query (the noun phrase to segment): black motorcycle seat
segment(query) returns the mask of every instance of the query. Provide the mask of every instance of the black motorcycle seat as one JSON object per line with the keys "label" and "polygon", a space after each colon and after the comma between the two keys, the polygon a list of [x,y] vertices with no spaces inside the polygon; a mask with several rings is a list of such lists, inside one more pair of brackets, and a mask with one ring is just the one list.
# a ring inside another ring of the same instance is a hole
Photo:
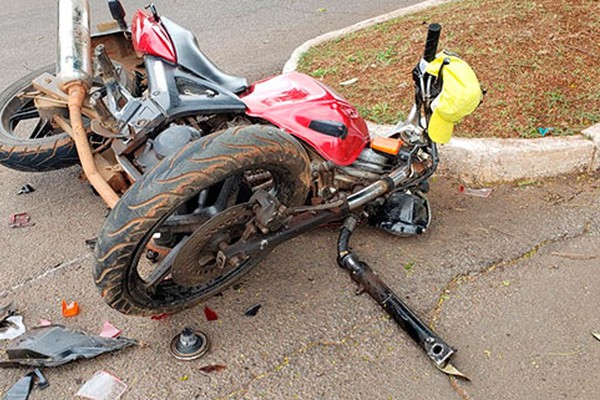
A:
{"label": "black motorcycle seat", "polygon": [[219,69],[200,49],[196,38],[191,32],[171,21],[165,17],[161,17],[161,21],[170,36],[175,48],[178,64],[197,75],[213,82],[221,86],[232,93],[238,94],[244,91],[249,87],[245,78],[228,75]]}

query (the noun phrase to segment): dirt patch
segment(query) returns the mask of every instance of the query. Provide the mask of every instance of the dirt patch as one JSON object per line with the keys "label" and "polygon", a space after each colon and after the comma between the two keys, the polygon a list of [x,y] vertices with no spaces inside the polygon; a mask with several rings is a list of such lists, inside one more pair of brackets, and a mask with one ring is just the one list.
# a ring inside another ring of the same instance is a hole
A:
{"label": "dirt patch", "polygon": [[[598,73],[600,54],[600,2],[596,0],[573,0],[567,1],[545,0],[464,0],[446,4],[386,22],[314,47],[301,58],[299,70],[320,79],[350,100],[366,118],[378,123],[394,123],[410,109],[414,93],[411,71],[422,52],[428,23],[439,22],[443,27],[440,48],[456,52],[471,64],[487,93],[483,105],[456,127],[455,135],[465,137],[533,137],[572,134],[600,121],[600,80]],[[339,83],[358,77],[358,82],[344,87]]]}

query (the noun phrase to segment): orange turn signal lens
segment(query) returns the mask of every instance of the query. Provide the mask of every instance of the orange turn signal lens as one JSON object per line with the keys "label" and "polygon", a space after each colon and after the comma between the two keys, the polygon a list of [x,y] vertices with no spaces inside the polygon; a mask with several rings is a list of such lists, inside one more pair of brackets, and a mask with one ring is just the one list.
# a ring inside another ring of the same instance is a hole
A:
{"label": "orange turn signal lens", "polygon": [[79,314],[79,307],[78,302],[74,301],[68,304],[64,299],[62,302],[62,313],[64,317],[73,317]]}
{"label": "orange turn signal lens", "polygon": [[397,155],[401,147],[402,147],[403,141],[399,139],[378,137],[374,137],[371,141],[370,147],[374,150],[393,155]]}

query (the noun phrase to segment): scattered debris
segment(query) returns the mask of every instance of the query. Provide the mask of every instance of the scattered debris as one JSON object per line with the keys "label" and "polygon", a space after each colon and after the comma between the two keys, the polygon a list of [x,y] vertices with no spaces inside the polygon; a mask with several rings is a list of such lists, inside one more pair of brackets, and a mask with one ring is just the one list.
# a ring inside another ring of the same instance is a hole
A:
{"label": "scattered debris", "polygon": [[592,334],[596,339],[600,341],[600,333],[592,333]]}
{"label": "scattered debris", "polygon": [[29,373],[23,377],[18,381],[8,390],[2,400],[27,400],[32,389],[33,385],[34,373]]}
{"label": "scattered debris", "polygon": [[19,315],[13,315],[9,317],[0,322],[0,340],[11,340],[16,338],[20,336],[26,332],[26,328],[23,322],[23,317]]}
{"label": "scattered debris", "polygon": [[202,332],[189,327],[185,327],[182,332],[174,337],[171,342],[170,349],[171,353],[176,359],[186,361],[193,360],[201,357],[208,351],[209,343],[207,336]]}
{"label": "scattered debris", "polygon": [[23,365],[52,367],[62,365],[81,358],[92,358],[104,353],[118,350],[136,344],[135,340],[120,337],[116,339],[96,337],[83,332],[70,330],[61,325],[51,325],[49,326],[32,328],[25,334],[10,343],[6,353],[8,357],[8,361],[0,361],[0,367],[14,367]]}
{"label": "scattered debris", "polygon": [[151,320],[155,320],[157,321],[165,319],[169,317],[169,314],[165,313],[161,313],[163,314],[154,315],[150,317]]}
{"label": "scattered debris", "polygon": [[38,324],[38,326],[47,326],[52,325],[52,322],[48,320],[41,318],[40,317]]}
{"label": "scattered debris", "polygon": [[97,243],[97,238],[93,238],[89,239],[86,239],[85,242],[86,245],[89,249],[94,250]]}
{"label": "scattered debris", "polygon": [[217,313],[211,309],[207,306],[205,306],[204,309],[204,313],[207,320],[208,321],[212,321],[217,320],[219,319]]}
{"label": "scattered debris", "polygon": [[493,190],[492,188],[470,188],[466,187],[463,185],[459,185],[458,189],[459,193],[476,197],[488,198],[491,194]]}
{"label": "scattered debris", "polygon": [[256,316],[261,307],[262,307],[261,304],[256,304],[251,306],[244,312],[244,314],[245,316],[252,317]]}
{"label": "scattered debris", "polygon": [[510,285],[510,280],[503,280],[502,283],[502,285],[506,287]]}
{"label": "scattered debris", "polygon": [[595,259],[597,255],[590,254],[572,253],[552,252],[551,255],[554,256],[572,259],[581,260],[588,260]]}
{"label": "scattered debris", "polygon": [[67,318],[72,317],[78,315],[80,310],[77,301],[73,301],[73,302],[67,304],[66,300],[62,300],[62,315]]}
{"label": "scattered debris", "polygon": [[340,82],[340,86],[349,86],[354,84],[358,82],[358,78],[353,78],[342,82]]}
{"label": "scattered debris", "polygon": [[325,8],[318,8],[317,11],[317,13],[322,14],[320,13],[324,13],[328,10]]}
{"label": "scattered debris", "polygon": [[25,212],[21,212],[23,213],[17,213],[10,216],[9,223],[9,227],[14,228],[27,227],[35,225],[35,223],[31,222],[31,218],[29,214]]}
{"label": "scattered debris", "polygon": [[111,338],[115,338],[119,336],[122,332],[123,331],[118,329],[108,321],[105,321],[103,325],[102,331],[101,331],[99,335],[100,337]]}
{"label": "scattered debris", "polygon": [[76,394],[77,396],[92,400],[117,400],[124,394],[127,389],[127,385],[121,380],[112,374],[102,370],[98,371],[86,382],[83,385]]}
{"label": "scattered debris", "polygon": [[554,128],[548,128],[538,127],[537,130],[540,135],[540,136],[544,137],[545,136],[549,133],[553,132],[556,129]]}
{"label": "scattered debris", "polygon": [[227,369],[228,368],[224,365],[218,364],[211,364],[213,365],[209,365],[199,368],[199,371],[204,374],[209,374],[215,372],[220,372]]}
{"label": "scattered debris", "polygon": [[39,368],[37,368],[33,371],[33,375],[34,373],[36,378],[35,381],[36,387],[41,390],[43,390],[50,386],[48,381]]}
{"label": "scattered debris", "polygon": [[189,376],[188,375],[184,375],[178,379],[180,380],[178,381],[183,382],[189,380]]}
{"label": "scattered debris", "polygon": [[33,192],[36,190],[29,184],[25,184],[17,193],[17,195],[26,194],[28,194]]}

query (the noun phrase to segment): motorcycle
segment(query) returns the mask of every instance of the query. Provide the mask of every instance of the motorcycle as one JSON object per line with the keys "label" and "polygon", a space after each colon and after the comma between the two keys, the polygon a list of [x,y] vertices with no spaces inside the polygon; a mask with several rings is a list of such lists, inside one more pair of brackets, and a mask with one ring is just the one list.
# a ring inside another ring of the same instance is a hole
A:
{"label": "motorcycle", "polygon": [[[425,325],[349,248],[350,234],[362,220],[400,237],[425,233],[431,221],[427,182],[438,166],[437,142],[449,141],[453,125],[474,110],[481,100],[481,90],[473,71],[458,56],[445,52],[436,55],[441,26],[430,24],[423,57],[413,71],[416,101],[408,116],[383,137],[371,137],[366,124],[353,106],[325,84],[295,71],[248,85],[246,79],[225,74],[202,53],[195,35],[159,13],[153,5],[134,14],[130,27],[125,20],[125,12],[119,0],[107,1],[116,26],[107,32],[91,35],[88,0],[59,0],[58,49],[57,65],[33,72],[0,94],[0,163],[10,168],[27,171],[47,171],[81,163],[84,174],[111,210],[97,239],[93,276],[103,298],[112,308],[130,315],[149,315],[179,311],[226,289],[254,267],[276,246],[300,234],[329,223],[343,222],[338,245],[338,263],[420,344],[434,362],[447,373],[459,375],[448,362],[455,351]],[[34,128],[26,140],[14,134],[21,123]]]}

